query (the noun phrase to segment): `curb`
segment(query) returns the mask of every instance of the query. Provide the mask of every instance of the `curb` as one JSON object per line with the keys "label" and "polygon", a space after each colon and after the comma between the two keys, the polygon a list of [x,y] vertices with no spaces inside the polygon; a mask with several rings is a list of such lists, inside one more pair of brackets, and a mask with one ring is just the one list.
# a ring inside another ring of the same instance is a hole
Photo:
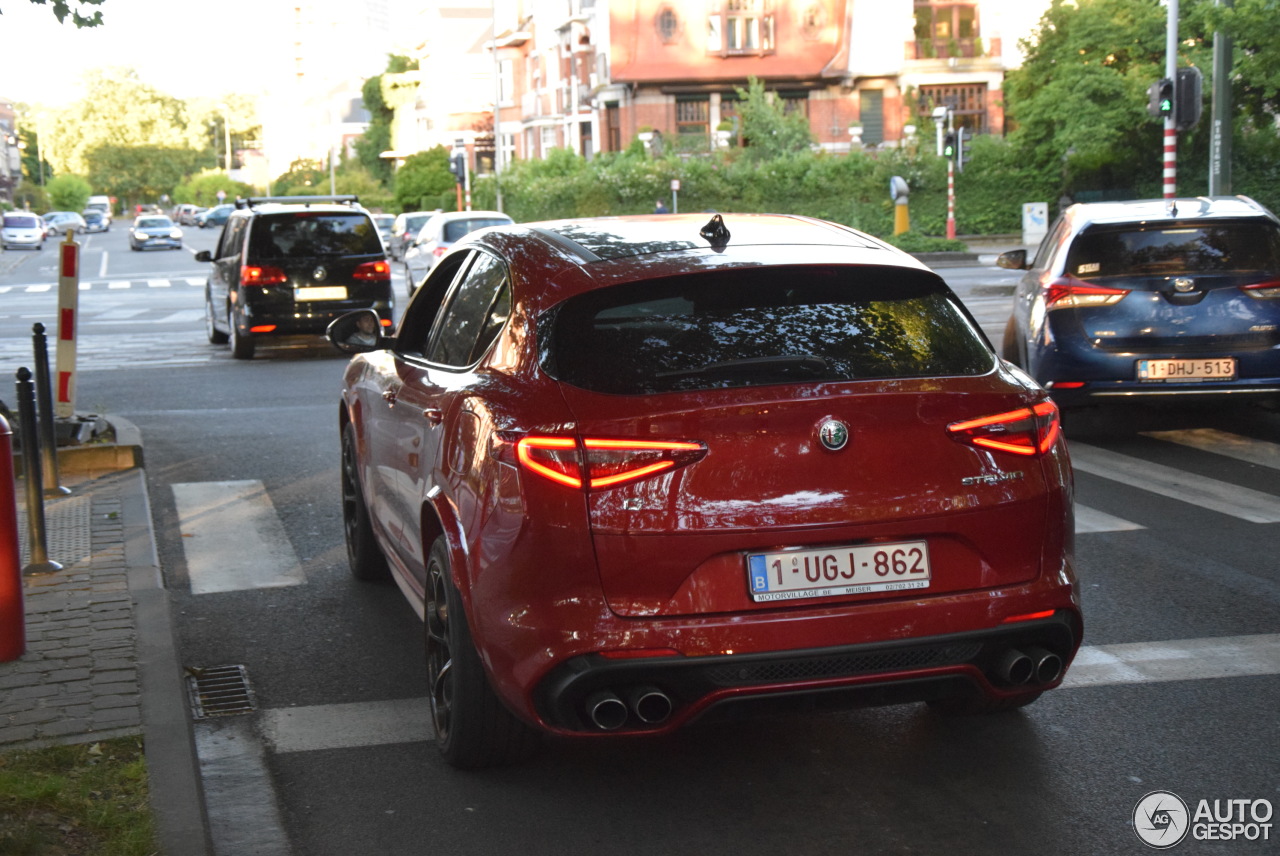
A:
{"label": "curb", "polygon": [[178,657],[169,594],[164,586],[156,548],[151,509],[144,471],[135,467],[119,474],[122,526],[128,585],[134,608],[136,657],[149,786],[149,799],[155,820],[157,838],[162,854],[204,856],[213,853],[192,723],[188,714],[186,690]]}

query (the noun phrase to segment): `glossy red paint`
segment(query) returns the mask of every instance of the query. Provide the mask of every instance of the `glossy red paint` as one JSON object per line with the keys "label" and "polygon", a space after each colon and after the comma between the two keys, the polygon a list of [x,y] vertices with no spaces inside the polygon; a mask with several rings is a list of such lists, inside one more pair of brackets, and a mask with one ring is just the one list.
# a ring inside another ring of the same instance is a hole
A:
{"label": "glossy red paint", "polygon": [[[374,534],[396,581],[421,613],[427,598],[426,557],[437,535],[447,539],[451,571],[486,679],[517,717],[546,731],[582,735],[667,732],[726,702],[786,693],[849,690],[862,702],[935,699],[956,691],[975,692],[993,704],[1030,697],[1058,684],[1003,685],[991,664],[996,652],[1019,644],[1050,648],[1066,668],[1079,645],[1082,625],[1072,564],[1071,470],[1055,409],[1041,389],[991,355],[989,369],[968,374],[694,388],[626,396],[599,392],[555,379],[546,358],[548,315],[576,295],[648,279],[780,264],[841,264],[881,280],[899,271],[934,280],[916,261],[851,230],[801,218],[725,215],[735,238],[719,253],[698,242],[604,259],[583,249],[581,235],[559,224],[508,227],[465,239],[441,260],[412,302],[391,349],[358,356],[346,369],[341,418],[358,436],[359,476]],[[927,589],[870,591],[782,601],[753,601],[746,558],[750,553],[926,541],[933,575]],[[510,309],[480,358],[463,366],[432,362],[431,317],[480,260],[499,259],[510,290]],[[618,732],[595,729],[582,708],[585,693],[657,685],[672,697],[671,715],[659,722],[630,722]],[[695,235],[704,216],[601,220],[620,236]],[[848,443],[833,451],[819,441],[821,427],[835,419],[847,427]],[[738,666],[759,676],[739,686],[716,670]],[[804,663],[798,677],[767,666]]]}

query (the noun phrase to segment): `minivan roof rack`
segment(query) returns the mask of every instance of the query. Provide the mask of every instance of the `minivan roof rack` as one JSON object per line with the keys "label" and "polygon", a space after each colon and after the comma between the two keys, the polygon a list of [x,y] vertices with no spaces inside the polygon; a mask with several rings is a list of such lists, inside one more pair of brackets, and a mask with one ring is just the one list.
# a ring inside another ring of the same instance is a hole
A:
{"label": "minivan roof rack", "polygon": [[358,197],[354,195],[308,196],[276,196],[237,198],[236,203],[236,208],[251,208],[257,205],[266,204],[290,204],[299,205],[322,204],[339,204],[358,205]]}

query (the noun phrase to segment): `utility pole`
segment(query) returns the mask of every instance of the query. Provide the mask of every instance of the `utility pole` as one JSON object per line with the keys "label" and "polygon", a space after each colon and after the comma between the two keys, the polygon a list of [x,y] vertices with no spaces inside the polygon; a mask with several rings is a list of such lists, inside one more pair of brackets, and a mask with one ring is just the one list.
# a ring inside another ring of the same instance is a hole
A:
{"label": "utility pole", "polygon": [[[1209,191],[1209,196],[1228,195],[1232,194],[1232,94],[1230,80],[1232,61],[1232,39],[1224,32],[1215,32],[1213,52],[1213,87],[1212,92]],[[1233,6],[1233,0],[1216,0],[1217,4],[1229,8]]]}
{"label": "utility pole", "polygon": [[[1177,133],[1174,112],[1172,112],[1164,117],[1163,178],[1163,197],[1170,200],[1176,196]],[[1177,81],[1177,55],[1179,8],[1179,0],[1167,0],[1166,64],[1165,75],[1168,80]]]}

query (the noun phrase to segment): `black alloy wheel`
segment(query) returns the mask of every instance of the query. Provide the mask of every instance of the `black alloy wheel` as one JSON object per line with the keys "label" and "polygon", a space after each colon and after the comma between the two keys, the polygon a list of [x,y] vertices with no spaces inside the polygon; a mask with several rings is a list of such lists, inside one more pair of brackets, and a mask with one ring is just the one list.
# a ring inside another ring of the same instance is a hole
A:
{"label": "black alloy wheel", "polygon": [[475,769],[515,763],[531,756],[541,744],[540,735],[511,714],[492,690],[473,642],[459,594],[451,579],[447,541],[441,535],[432,545],[428,559],[425,613],[426,656],[432,718],[438,750],[447,764],[458,769]]}
{"label": "black alloy wheel", "polygon": [[215,313],[208,290],[206,288],[205,305],[205,327],[207,338],[210,344],[219,345],[225,345],[229,340],[229,335],[218,330],[215,323]]}
{"label": "black alloy wheel", "polygon": [[343,428],[341,440],[341,493],[344,531],[349,567],[354,578],[363,581],[381,581],[390,579],[390,569],[383,554],[377,545],[359,479],[356,437],[354,424],[349,423]]}
{"label": "black alloy wheel", "polygon": [[255,342],[253,336],[247,332],[241,331],[235,310],[231,308],[228,312],[229,341],[231,345],[233,357],[237,359],[248,360],[253,359],[255,351]]}

